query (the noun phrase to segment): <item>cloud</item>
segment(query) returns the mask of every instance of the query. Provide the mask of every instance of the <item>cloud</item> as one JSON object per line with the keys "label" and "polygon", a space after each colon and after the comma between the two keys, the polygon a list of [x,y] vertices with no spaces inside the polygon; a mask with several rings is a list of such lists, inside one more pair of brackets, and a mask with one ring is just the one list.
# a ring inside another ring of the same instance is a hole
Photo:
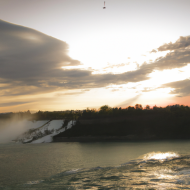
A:
{"label": "cloud", "polygon": [[0,103],[0,107],[12,106],[17,105],[26,104],[31,102],[9,102],[7,103]]}
{"label": "cloud", "polygon": [[9,80],[15,79],[14,80],[22,81],[27,79],[32,81],[34,77],[39,78],[40,75],[44,76],[47,75],[54,76],[50,71],[55,70],[62,66],[66,66],[79,65],[80,62],[71,58],[67,55],[68,51],[68,45],[64,42],[44,34],[32,29],[21,26],[16,25],[0,20],[0,42],[1,40],[0,47],[0,77]]}
{"label": "cloud", "polygon": [[0,20],[0,77],[1,81],[5,82],[11,86],[25,86],[42,87],[42,84],[49,79],[55,78],[61,76],[60,69],[63,66],[75,66],[80,64],[80,62],[71,58],[67,55],[68,51],[68,44],[64,42],[42,33],[32,29],[10,23]]}
{"label": "cloud", "polygon": [[[169,50],[174,50],[174,51],[166,54],[166,56],[159,58],[149,65],[145,63],[137,68],[137,70],[130,71],[119,74],[114,74],[110,73],[106,74],[92,74],[93,70],[76,69],[72,69],[72,66],[76,66],[81,64],[79,60],[75,60],[68,56],[68,50],[69,48],[67,43],[59,40],[35,30],[22,26],[17,25],[0,20],[0,96],[14,96],[45,93],[64,90],[65,89],[85,89],[105,87],[112,84],[118,85],[121,84],[125,84],[129,82],[137,82],[147,80],[149,79],[149,74],[156,70],[179,68],[187,65],[190,61],[189,37],[181,37],[174,43],[165,44],[157,49],[160,51]],[[118,64],[117,67],[121,67],[125,64]],[[72,94],[64,94],[68,96]],[[71,69],[65,69],[69,67]]]}
{"label": "cloud", "polygon": [[166,43],[158,48],[158,51],[165,51],[170,50],[170,51],[174,50],[183,49],[189,46],[190,46],[190,36],[184,36],[186,37],[180,36],[180,37],[175,43],[169,42],[171,43]]}
{"label": "cloud", "polygon": [[123,63],[114,65],[110,65],[106,67],[102,68],[104,69],[107,69],[117,67],[115,68],[123,67],[129,64],[131,62],[129,62],[125,64]]}
{"label": "cloud", "polygon": [[165,84],[162,85],[161,88],[164,87],[164,88],[166,87],[170,87],[175,89],[169,93],[174,94],[176,94],[181,97],[188,96],[190,95],[190,81],[189,79],[185,79],[187,80],[178,81]]}
{"label": "cloud", "polygon": [[185,66],[190,63],[190,49],[181,49],[177,50],[173,51],[175,52],[171,52],[167,53],[165,57],[158,58],[155,63],[155,69],[161,70],[165,69],[169,69],[180,68]]}
{"label": "cloud", "polygon": [[143,91],[142,89],[142,92],[149,92],[155,90],[155,88],[145,87]]}
{"label": "cloud", "polygon": [[118,89],[112,89],[111,91],[113,92],[118,91],[120,90]]}
{"label": "cloud", "polygon": [[68,96],[75,95],[79,95],[85,93],[85,91],[81,91],[79,92],[75,92],[61,93],[57,93],[56,96],[61,96],[70,95]]}
{"label": "cloud", "polygon": [[[79,69],[61,69],[65,66],[75,66],[80,64],[80,62],[71,58],[67,55],[68,51],[68,45],[64,42],[35,30],[25,27],[17,25],[0,20],[0,42],[1,40],[0,49],[0,84],[5,84],[1,87],[1,96],[14,96],[30,94],[44,93],[51,92],[56,90],[69,89],[94,88],[104,87],[111,84],[120,84],[130,82],[135,82],[148,79],[147,74],[144,67],[140,70],[127,72],[120,74],[92,74],[92,71]],[[123,67],[123,64],[118,65]]]}
{"label": "cloud", "polygon": [[165,51],[169,50],[172,52],[167,53],[166,56],[158,58],[155,62],[156,62],[155,68],[160,69],[168,69],[179,68],[185,66],[190,63],[190,36],[186,36],[184,37],[182,36],[174,43],[171,42],[167,44],[167,43],[163,45],[158,48],[158,51]]}
{"label": "cloud", "polygon": [[151,52],[150,50],[150,53],[156,53],[157,52],[154,48]]}
{"label": "cloud", "polygon": [[[169,69],[180,68],[185,66],[190,63],[190,36],[183,37],[181,36],[175,43],[171,43],[165,44],[159,47],[158,50],[159,51],[165,51],[170,50],[170,52],[165,55],[165,56],[157,58],[150,66],[154,70],[160,70]],[[155,52],[157,51],[153,49],[151,52]]]}

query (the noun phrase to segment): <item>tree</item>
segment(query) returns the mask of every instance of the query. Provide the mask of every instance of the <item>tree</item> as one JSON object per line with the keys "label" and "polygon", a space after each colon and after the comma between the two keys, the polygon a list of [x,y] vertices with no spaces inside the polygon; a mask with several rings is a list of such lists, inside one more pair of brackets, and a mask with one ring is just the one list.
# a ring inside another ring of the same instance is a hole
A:
{"label": "tree", "polygon": [[148,105],[146,105],[145,109],[148,110],[150,110],[150,106]]}
{"label": "tree", "polygon": [[141,104],[136,104],[135,107],[136,110],[140,109],[141,111],[143,108]]}
{"label": "tree", "polygon": [[153,106],[153,110],[155,111],[159,109],[158,108],[155,104],[155,106]]}
{"label": "tree", "polygon": [[109,107],[108,105],[105,105],[100,107],[100,111],[106,111],[110,108]]}
{"label": "tree", "polygon": [[103,105],[105,106],[101,106],[100,109],[99,113],[101,114],[102,113],[104,115],[108,115],[112,110],[112,108],[107,105]]}

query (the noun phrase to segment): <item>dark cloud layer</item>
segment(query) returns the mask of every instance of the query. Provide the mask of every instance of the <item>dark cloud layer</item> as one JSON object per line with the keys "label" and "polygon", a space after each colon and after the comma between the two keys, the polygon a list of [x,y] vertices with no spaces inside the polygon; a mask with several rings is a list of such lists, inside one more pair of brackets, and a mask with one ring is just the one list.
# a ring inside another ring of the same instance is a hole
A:
{"label": "dark cloud layer", "polygon": [[[156,50],[161,51],[165,51],[169,50],[171,51],[164,56],[165,57],[159,57],[152,65],[151,63],[151,67],[157,70],[170,69],[179,68],[185,66],[190,63],[190,36],[182,37],[182,36],[174,43],[171,42],[169,43],[161,46]],[[151,52],[157,52],[154,48]]]}
{"label": "dark cloud layer", "polygon": [[180,49],[178,50],[173,51],[175,52],[171,52],[167,53],[165,57],[158,58],[152,66],[154,66],[154,68],[159,70],[168,69],[180,68],[184,66],[185,66],[190,63],[190,49]]}
{"label": "dark cloud layer", "polygon": [[73,65],[79,65],[80,63],[79,61],[71,59],[67,54],[68,50],[68,46],[66,43],[32,29],[21,26],[16,25],[0,20],[0,76],[5,79],[22,81],[27,79],[32,81],[36,77],[47,75],[51,75],[52,70],[59,68],[62,66]]}
{"label": "dark cloud layer", "polygon": [[190,80],[186,79],[187,80],[178,81],[165,84],[160,87],[170,87],[175,89],[172,91],[171,90],[171,94],[176,94],[181,97],[185,96],[189,96],[190,94]]}
{"label": "dark cloud layer", "polygon": [[[158,50],[159,51],[165,51],[169,50],[172,52],[167,53],[166,56],[157,60],[157,64],[159,67],[160,68],[166,69],[179,68],[188,65],[190,62],[190,36],[186,36],[186,37],[181,36],[175,43],[171,43],[165,44],[159,47]],[[170,87],[175,89],[170,93],[172,94],[176,94],[181,97],[190,95],[190,80],[186,79],[186,80],[179,81],[168,83],[161,86],[164,87]]]}
{"label": "dark cloud layer", "polygon": [[171,42],[167,44],[167,43],[163,45],[158,48],[158,51],[165,51],[170,50],[170,51],[174,50],[183,49],[189,46],[190,46],[190,36],[185,36],[187,37],[180,36],[180,38],[174,43]]}

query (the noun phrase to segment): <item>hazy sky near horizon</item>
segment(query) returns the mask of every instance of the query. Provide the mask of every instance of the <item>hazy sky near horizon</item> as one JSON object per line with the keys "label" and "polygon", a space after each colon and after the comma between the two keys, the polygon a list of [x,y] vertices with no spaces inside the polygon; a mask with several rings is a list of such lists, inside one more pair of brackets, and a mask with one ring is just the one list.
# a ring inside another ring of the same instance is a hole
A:
{"label": "hazy sky near horizon", "polygon": [[118,106],[124,107],[137,104],[165,106],[169,104],[179,104],[190,105],[190,37],[189,12],[190,0],[106,0],[106,9],[103,9],[104,1],[100,0],[17,0],[0,0],[0,98],[0,112],[30,110],[34,111],[43,110],[58,110],[96,108],[106,104],[113,107]]}

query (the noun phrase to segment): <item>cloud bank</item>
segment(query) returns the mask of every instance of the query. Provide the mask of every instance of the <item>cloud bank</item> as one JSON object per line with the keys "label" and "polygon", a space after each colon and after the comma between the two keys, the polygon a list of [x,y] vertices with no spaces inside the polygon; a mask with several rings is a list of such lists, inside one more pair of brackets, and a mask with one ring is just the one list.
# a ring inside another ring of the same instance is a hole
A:
{"label": "cloud bank", "polygon": [[[190,62],[190,36],[186,36],[184,37],[182,36],[174,43],[171,42],[167,44],[167,43],[163,45],[158,48],[158,51],[171,51],[170,53],[166,54],[167,55],[156,62],[163,68],[167,69],[178,68],[188,65]],[[178,81],[165,84],[160,87],[170,87],[175,89],[172,92],[171,90],[171,94],[176,94],[181,97],[188,96],[190,95],[190,81],[189,79],[185,79],[187,80]]]}
{"label": "cloud bank", "polygon": [[169,51],[175,50],[184,49],[189,46],[190,46],[190,36],[185,36],[187,37],[180,36],[180,38],[174,43],[171,42],[167,44],[168,43],[166,43],[158,48],[158,51],[164,51],[171,50]]}
{"label": "cloud bank", "polygon": [[178,81],[165,84],[160,87],[170,87],[175,89],[172,91],[171,90],[171,94],[178,94],[179,97],[189,96],[190,94],[190,81],[189,79],[185,79],[187,80]]}
{"label": "cloud bank", "polygon": [[65,66],[73,66],[80,65],[80,61],[73,59],[67,55],[68,51],[68,45],[64,42],[35,30],[25,27],[6,22],[7,21],[0,20],[0,42],[1,40],[0,49],[0,82],[1,96],[13,96],[29,94],[44,93],[62,89],[98,88],[106,86],[110,84],[119,84],[129,82],[135,82],[148,79],[147,74],[149,71],[143,66],[141,70],[128,72],[116,75],[112,74],[92,74],[93,71],[77,69],[61,69]]}
{"label": "cloud bank", "polygon": [[[149,79],[149,74],[156,70],[160,70],[178,68],[185,66],[190,63],[190,36],[185,37],[181,37],[174,43],[165,44],[157,48],[157,50],[152,50],[152,52],[163,51],[171,51],[163,57],[160,57],[150,64],[143,63],[143,65],[139,66],[137,70],[125,72],[120,74],[114,74],[110,73],[106,74],[92,74],[92,70],[72,69],[72,66],[76,66],[81,64],[80,61],[72,59],[68,54],[69,47],[67,43],[42,33],[33,29],[17,25],[0,20],[0,96],[13,96],[53,92],[57,90],[70,89],[84,89],[105,87],[111,84],[125,84],[129,82],[137,82],[147,80]],[[189,94],[189,85],[188,81],[179,83],[169,83],[162,87],[172,87],[176,89],[172,92],[182,95],[180,96],[185,96]],[[64,69],[64,66],[71,66],[70,69]]]}

